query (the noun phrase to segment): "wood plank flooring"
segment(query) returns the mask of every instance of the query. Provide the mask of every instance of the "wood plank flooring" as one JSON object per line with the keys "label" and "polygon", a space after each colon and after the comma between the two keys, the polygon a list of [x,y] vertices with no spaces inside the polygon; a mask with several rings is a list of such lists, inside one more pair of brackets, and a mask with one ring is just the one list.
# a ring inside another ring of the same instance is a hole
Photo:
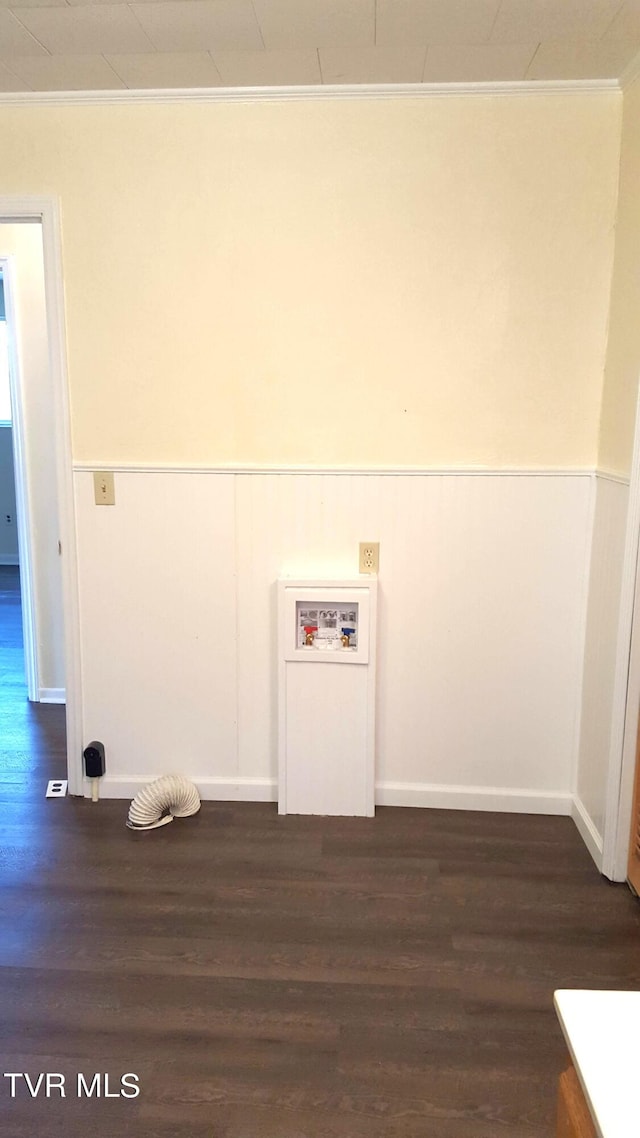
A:
{"label": "wood plank flooring", "polygon": [[[569,818],[379,808],[374,819],[279,818],[273,804],[204,803],[199,815],[148,834],[135,834],[124,828],[128,803],[44,800],[45,780],[64,775],[64,709],[29,705],[19,675],[19,611],[14,572],[0,569],[0,1122],[2,1138],[509,1138],[548,1138],[553,1132],[557,1080],[566,1054],[551,1002],[554,987],[640,988],[640,905],[625,886],[613,886],[599,876]],[[112,1095],[124,1072],[139,1075],[138,1098],[76,1098],[77,1073],[108,1073]],[[11,1100],[5,1072],[64,1074],[68,1097],[31,1097],[23,1084]]]}

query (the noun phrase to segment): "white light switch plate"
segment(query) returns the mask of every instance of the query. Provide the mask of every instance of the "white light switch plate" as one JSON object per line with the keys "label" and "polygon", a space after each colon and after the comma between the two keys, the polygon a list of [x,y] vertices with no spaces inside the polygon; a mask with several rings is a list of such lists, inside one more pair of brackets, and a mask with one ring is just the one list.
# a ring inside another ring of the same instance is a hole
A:
{"label": "white light switch plate", "polygon": [[115,505],[115,499],[114,476],[112,471],[95,471],[93,475],[94,483],[94,496],[96,505]]}

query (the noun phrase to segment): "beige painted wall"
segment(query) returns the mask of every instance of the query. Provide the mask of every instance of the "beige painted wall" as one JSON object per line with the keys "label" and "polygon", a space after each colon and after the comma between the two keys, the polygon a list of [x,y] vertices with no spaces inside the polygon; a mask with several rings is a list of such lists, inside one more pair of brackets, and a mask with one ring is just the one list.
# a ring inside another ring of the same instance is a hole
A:
{"label": "beige painted wall", "polygon": [[80,462],[216,463],[225,461],[518,466],[589,466],[596,462],[616,200],[621,97],[614,93],[434,99],[218,104],[4,107],[0,113],[0,193],[57,193],[61,201],[74,456]]}
{"label": "beige painted wall", "polygon": [[636,404],[640,369],[640,78],[625,91],[620,176],[620,184],[609,337],[603,400],[599,455],[600,466],[628,474],[631,463]]}

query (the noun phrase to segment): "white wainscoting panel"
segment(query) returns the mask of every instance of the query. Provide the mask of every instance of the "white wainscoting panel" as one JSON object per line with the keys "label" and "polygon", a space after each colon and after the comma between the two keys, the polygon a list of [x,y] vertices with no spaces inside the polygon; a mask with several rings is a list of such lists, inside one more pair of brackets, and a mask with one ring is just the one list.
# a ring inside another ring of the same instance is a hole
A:
{"label": "white wainscoting panel", "polygon": [[585,479],[483,479],[470,477],[411,485],[403,503],[403,524],[399,524],[399,496],[389,504],[389,581],[380,629],[379,673],[386,692],[380,708],[379,779],[459,786],[483,786],[560,793],[570,790],[579,704],[585,586],[589,487]]}
{"label": "white wainscoting panel", "polygon": [[105,743],[107,768],[104,792],[110,780],[179,772],[196,779],[200,776],[236,777],[237,769],[235,566],[234,557],[234,478],[201,474],[176,475],[159,473],[115,474],[115,507],[94,506],[92,474],[76,473],[76,485],[85,743],[96,738]]}
{"label": "white wainscoting panel", "polygon": [[[277,579],[281,576],[350,577],[358,574],[357,541],[377,538],[374,532],[364,535],[363,503],[358,503],[354,517],[353,495],[357,492],[375,502],[375,487],[367,489],[369,477],[345,475],[302,475],[244,474],[236,476],[238,610],[239,772],[277,779]],[[365,523],[372,529],[377,527],[375,507]],[[372,478],[374,484],[385,479]]]}
{"label": "white wainscoting panel", "polygon": [[240,772],[275,777],[275,605],[271,582],[280,574],[344,575],[356,571],[359,540],[380,541],[377,757],[377,784],[393,784],[396,803],[406,787],[406,805],[415,803],[416,785],[426,784],[432,804],[438,784],[449,801],[451,788],[491,787],[494,801],[516,789],[538,810],[540,792],[548,797],[550,812],[568,812],[577,747],[589,536],[591,478],[577,476],[557,477],[241,475],[237,489],[240,752]]}
{"label": "white wainscoting panel", "polygon": [[595,478],[595,496],[586,629],[582,716],[577,776],[575,821],[595,861],[600,865],[611,734],[618,622],[629,487],[626,483],[599,476]]}
{"label": "white wainscoting panel", "polygon": [[276,582],[279,576],[351,576],[357,574],[358,541],[379,541],[377,765],[378,802],[419,804],[570,812],[577,759],[593,477],[586,474],[448,474],[116,472],[116,507],[94,507],[91,472],[77,471],[85,737],[102,739],[107,747],[108,774],[103,792],[132,797],[139,781],[174,769],[193,777],[205,797],[272,797],[277,777]]}

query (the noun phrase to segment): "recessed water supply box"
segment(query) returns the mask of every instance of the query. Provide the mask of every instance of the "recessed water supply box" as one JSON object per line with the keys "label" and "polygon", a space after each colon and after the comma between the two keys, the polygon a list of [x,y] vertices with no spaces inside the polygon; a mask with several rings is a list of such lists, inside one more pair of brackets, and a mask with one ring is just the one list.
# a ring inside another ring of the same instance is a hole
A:
{"label": "recessed water supply box", "polygon": [[279,709],[278,721],[279,813],[357,816],[374,815],[376,615],[377,605],[377,581],[375,577],[342,580],[281,578],[278,586]]}

